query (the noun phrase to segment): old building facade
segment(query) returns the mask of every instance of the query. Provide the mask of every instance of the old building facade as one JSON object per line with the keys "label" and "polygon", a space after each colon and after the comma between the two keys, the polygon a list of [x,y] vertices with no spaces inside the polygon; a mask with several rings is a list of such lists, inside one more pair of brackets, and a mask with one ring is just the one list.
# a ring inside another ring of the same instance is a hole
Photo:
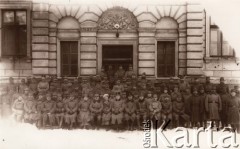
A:
{"label": "old building facade", "polygon": [[202,7],[198,4],[180,3],[182,4],[130,5],[120,5],[112,3],[104,4],[89,4],[73,3],[67,2],[63,4],[56,3],[25,0],[11,1],[0,1],[0,53],[1,57],[0,66],[0,75],[2,79],[11,76],[16,78],[29,76],[52,75],[73,77],[95,75],[99,73],[102,67],[107,68],[108,64],[116,67],[121,64],[125,69],[129,65],[133,65],[133,70],[139,75],[145,72],[149,78],[154,78],[161,79],[183,75],[190,77],[201,76],[209,76],[214,80],[224,76],[229,84],[239,83],[240,75],[240,65],[239,65],[233,49],[227,43],[217,25],[212,22],[211,19]]}

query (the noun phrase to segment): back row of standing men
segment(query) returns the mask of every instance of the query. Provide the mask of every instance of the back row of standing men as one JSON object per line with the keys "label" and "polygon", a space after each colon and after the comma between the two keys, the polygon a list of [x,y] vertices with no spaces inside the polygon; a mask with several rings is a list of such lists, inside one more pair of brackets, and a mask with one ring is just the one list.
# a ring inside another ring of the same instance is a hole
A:
{"label": "back row of standing men", "polygon": [[83,128],[106,126],[116,129],[133,129],[135,125],[138,129],[141,125],[142,121],[149,119],[161,122],[170,119],[172,120],[172,127],[182,126],[191,127],[196,127],[205,126],[208,120],[215,122],[218,128],[220,122],[223,127],[230,124],[236,130],[239,126],[239,116],[240,108],[239,89],[237,85],[230,92],[228,86],[224,82],[224,78],[220,78],[220,84],[216,85],[210,83],[210,79],[208,76],[204,84],[199,83],[197,78],[190,84],[182,77],[178,83],[171,78],[168,82],[163,82],[156,84],[152,81],[146,79],[145,72],[139,77],[133,72],[132,67],[126,72],[120,66],[118,71],[114,73],[110,71],[105,72],[103,68],[99,75],[86,78],[77,78],[70,80],[66,78],[48,77],[43,76],[40,81],[33,77],[33,78],[22,79],[20,84],[15,84],[13,78],[9,78],[9,83],[3,87],[2,94],[0,97],[0,114],[3,118],[8,116],[13,113],[17,121],[23,121],[36,124],[38,127],[57,126],[61,127],[65,126],[70,128],[79,126]]}

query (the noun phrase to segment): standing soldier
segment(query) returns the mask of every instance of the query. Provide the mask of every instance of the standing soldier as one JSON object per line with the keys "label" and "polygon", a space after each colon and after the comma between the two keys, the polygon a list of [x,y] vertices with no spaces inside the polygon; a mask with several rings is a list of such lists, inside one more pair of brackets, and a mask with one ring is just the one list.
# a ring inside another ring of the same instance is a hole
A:
{"label": "standing soldier", "polygon": [[191,111],[190,107],[191,109],[190,104],[190,97],[192,96],[191,91],[191,89],[190,88],[186,88],[186,89],[182,96],[183,96],[184,105],[185,111],[184,112],[188,115],[192,114],[191,113]]}
{"label": "standing soldier", "polygon": [[126,78],[132,78],[133,75],[136,75],[133,70],[132,64],[131,66],[130,64],[127,72],[126,70],[125,77]]}
{"label": "standing soldier", "polygon": [[2,95],[0,96],[1,106],[1,110],[0,108],[1,112],[0,113],[2,114],[2,118],[8,118],[11,114],[11,97],[7,91],[7,88],[3,88],[2,91]]}
{"label": "standing soldier", "polygon": [[98,93],[97,92],[94,96],[94,98],[89,107],[91,113],[91,117],[92,125],[93,126],[98,129],[99,129],[101,122],[101,118],[103,106],[102,102],[100,101],[100,97]]}
{"label": "standing soldier", "polygon": [[120,65],[118,70],[115,72],[114,77],[115,75],[115,80],[122,80],[124,78],[125,74],[125,72],[122,66]]}
{"label": "standing soldier", "polygon": [[168,85],[169,92],[170,94],[174,91],[174,87],[177,85],[174,80],[175,79],[171,77],[169,80]]}
{"label": "standing soldier", "polygon": [[172,102],[170,96],[164,96],[166,97],[162,98],[161,102],[162,106],[161,115],[162,121],[168,122],[166,121],[172,120]]}
{"label": "standing soldier", "polygon": [[45,94],[49,89],[49,83],[46,79],[45,76],[42,76],[41,80],[38,84],[38,92],[41,94]]}
{"label": "standing soldier", "polygon": [[33,77],[32,76],[31,81],[29,85],[29,89],[30,87],[31,92],[33,92],[34,96],[37,94],[38,88],[38,83],[35,77]]}
{"label": "standing soldier", "polygon": [[14,79],[11,77],[9,77],[9,83],[7,85],[7,93],[11,96],[13,96],[16,92],[17,94],[17,86],[14,82]]}
{"label": "standing soldier", "polygon": [[[118,130],[119,128],[122,124],[123,115],[123,111],[125,106],[123,100],[122,102],[121,97],[118,93],[115,97],[115,100],[113,100],[112,105],[112,113],[111,120],[112,120],[111,122],[113,126],[113,130],[114,129]],[[117,121],[117,125],[116,123]]]}
{"label": "standing soldier", "polygon": [[114,71],[111,64],[110,66],[109,64],[107,74],[109,82],[110,89],[112,89],[113,86],[115,81],[114,76]]}
{"label": "standing soldier", "polygon": [[56,121],[59,128],[61,128],[63,123],[65,110],[64,104],[63,100],[62,95],[63,94],[59,93],[57,95],[56,107],[55,112]]}
{"label": "standing soldier", "polygon": [[225,79],[224,81],[224,77],[220,77],[220,84],[218,84],[216,90],[217,88],[217,93],[220,94],[225,90],[228,92],[226,93],[229,93],[229,89],[228,85],[224,83]]}
{"label": "standing soldier", "polygon": [[180,92],[179,93],[179,89],[178,86],[175,85],[173,89],[173,92],[171,94],[171,100],[174,101],[175,101],[177,97],[182,96]]}
{"label": "standing soldier", "polygon": [[231,98],[231,96],[228,92],[227,94],[227,88],[222,88],[220,94],[221,99],[222,103],[222,109],[220,113],[221,123],[223,128],[228,126],[229,122],[228,124],[228,111],[227,113],[228,109],[228,105]]}
{"label": "standing soldier", "polygon": [[157,127],[159,126],[159,122],[161,117],[161,113],[162,107],[161,103],[158,99],[158,98],[157,94],[153,94],[153,101],[149,103],[150,119],[156,121],[157,121]]}
{"label": "standing soldier", "polygon": [[186,79],[182,76],[180,79],[179,85],[177,86],[179,86],[179,90],[181,93],[185,92],[186,88],[190,88],[190,86]]}
{"label": "standing soldier", "polygon": [[12,109],[14,117],[17,122],[22,122],[24,111],[24,102],[22,97],[20,96],[18,96],[17,101],[16,99],[12,106]]}
{"label": "standing soldier", "polygon": [[201,100],[198,95],[198,92],[197,88],[194,88],[193,91],[192,97],[191,95],[189,102],[190,100],[191,115],[190,114],[191,119],[192,127],[200,127],[200,115],[204,114],[202,113],[201,112]]}
{"label": "standing soldier", "polygon": [[206,77],[206,82],[204,86],[205,90],[206,93],[209,94],[211,93],[211,89],[213,85],[210,81],[210,77]]}
{"label": "standing soldier", "polygon": [[109,100],[109,96],[108,94],[104,94],[103,97],[103,101],[104,99],[103,104],[102,120],[102,124],[107,130],[110,128],[108,128],[110,124],[111,114],[111,102]]}
{"label": "standing soldier", "polygon": [[201,101],[201,107],[200,105],[201,110],[200,108],[201,113],[200,116],[201,116],[200,120],[201,122],[201,126],[205,127],[206,129],[207,120],[207,118],[208,120],[207,115],[205,107],[205,104],[206,94],[203,86],[200,86],[199,91],[199,97]]}
{"label": "standing soldier", "polygon": [[65,106],[65,110],[66,112],[65,117],[65,121],[69,128],[70,129],[72,129],[73,126],[76,122],[77,113],[78,105],[78,100],[76,99],[74,94],[70,94],[70,96],[68,100],[66,101]]}
{"label": "standing soldier", "polygon": [[139,99],[137,103],[136,102],[137,114],[137,125],[140,130],[141,128],[141,124],[142,122],[147,120],[148,108],[148,106],[145,100],[144,95],[143,93],[140,93]]}
{"label": "standing soldier", "polygon": [[147,92],[147,97],[145,99],[147,105],[149,108],[149,104],[154,100],[152,96],[152,92],[150,91]]}
{"label": "standing soldier", "polygon": [[78,123],[80,124],[80,128],[84,128],[89,129],[90,125],[89,123],[91,119],[90,114],[89,108],[90,104],[90,102],[87,94],[84,94],[83,98],[84,99],[80,101],[78,107],[79,114],[78,117]]}
{"label": "standing soldier", "polygon": [[133,126],[136,119],[136,105],[134,101],[133,102],[133,97],[131,93],[128,94],[128,99],[125,105],[125,116],[124,116],[127,123],[128,130],[133,130]]}
{"label": "standing soldier", "polygon": [[101,73],[100,71],[99,76],[101,77],[101,81],[102,79],[103,81],[104,77],[107,77],[107,75],[103,66],[101,69]]}
{"label": "standing soldier", "polygon": [[21,79],[21,82],[19,86],[18,87],[18,93],[23,94],[24,93],[24,89],[28,87],[28,85],[26,83],[25,79]]}
{"label": "standing soldier", "polygon": [[[179,124],[184,124],[185,123],[187,125],[189,121],[189,115],[186,114],[185,111],[183,98],[180,95],[173,103],[173,112],[174,126],[177,127],[181,125]],[[183,123],[180,121],[181,119],[185,122]]]}
{"label": "standing soldier", "polygon": [[163,92],[160,96],[160,102],[162,102],[166,97],[170,98],[171,101],[171,97],[168,93],[168,88],[166,87],[164,87]]}
{"label": "standing soldier", "polygon": [[[232,89],[231,92],[231,98],[229,99],[228,106],[228,111],[225,113],[228,113],[228,120],[230,125],[231,123],[231,126],[233,129],[234,130],[238,129],[240,120],[239,121],[240,111],[240,100],[237,96],[236,98],[236,92],[238,92],[234,89]],[[239,129],[238,132],[240,131]]]}
{"label": "standing soldier", "polygon": [[219,112],[221,112],[222,108],[222,104],[221,99],[219,95],[219,94],[216,93],[216,88],[217,87],[213,86],[211,92],[211,94],[209,94],[206,96],[205,105],[206,111],[208,114],[208,118],[209,116],[210,121],[215,122],[217,129],[219,126],[219,121],[220,119]]}
{"label": "standing soldier", "polygon": [[53,101],[50,93],[49,92],[46,96],[46,101],[42,104],[44,104],[43,109],[43,116],[42,114],[43,120],[43,127],[46,127],[47,125],[47,121],[49,120],[50,127],[51,126],[53,126],[55,122],[55,115],[54,115],[56,107],[56,103]]}
{"label": "standing soldier", "polygon": [[120,93],[125,90],[124,89],[124,88],[120,81],[121,80],[117,80],[116,85],[114,85],[112,91],[115,93]]}

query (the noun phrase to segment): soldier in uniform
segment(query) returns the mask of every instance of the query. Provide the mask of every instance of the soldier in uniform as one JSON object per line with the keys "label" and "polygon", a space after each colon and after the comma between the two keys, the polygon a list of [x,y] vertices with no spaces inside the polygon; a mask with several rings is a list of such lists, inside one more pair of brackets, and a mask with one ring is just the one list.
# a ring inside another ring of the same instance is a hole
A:
{"label": "soldier in uniform", "polygon": [[[185,112],[184,102],[182,96],[179,96],[173,103],[173,119],[174,127],[177,127],[181,125],[179,124],[184,124],[184,122],[186,126],[187,125],[189,121],[189,114],[188,116]],[[182,120],[184,121],[181,121]]]}
{"label": "soldier in uniform", "polygon": [[208,114],[208,118],[209,116],[210,121],[215,122],[217,128],[219,128],[219,122],[220,118],[219,111],[220,113],[222,109],[222,105],[221,98],[218,93],[217,95],[216,88],[217,87],[213,86],[211,92],[211,94],[209,94],[206,96],[205,105],[206,111]]}
{"label": "soldier in uniform", "polygon": [[38,84],[38,92],[41,94],[45,94],[49,89],[49,83],[46,79],[45,76],[42,76],[41,80]]}
{"label": "soldier in uniform", "polygon": [[146,102],[148,107],[149,107],[149,104],[154,100],[152,96],[152,92],[150,90],[149,92],[148,90],[147,95],[145,99]]}
{"label": "soldier in uniform", "polygon": [[180,80],[179,84],[178,87],[179,85],[179,90],[181,93],[185,92],[186,88],[190,88],[190,85],[184,77],[181,77]]}
{"label": "soldier in uniform", "polygon": [[55,120],[55,113],[56,105],[55,101],[53,101],[50,93],[49,92],[46,96],[46,101],[44,101],[43,106],[43,110],[42,108],[43,114],[42,113],[43,123],[43,127],[46,127],[47,126],[47,122],[49,121],[49,125],[52,126],[54,126]]}
{"label": "soldier in uniform", "polygon": [[200,86],[199,91],[199,97],[201,101],[201,104],[200,109],[201,107],[200,111],[201,111],[200,118],[201,124],[200,122],[201,126],[206,127],[207,121],[207,115],[205,107],[205,104],[206,94],[203,86]]}
{"label": "soldier in uniform", "polygon": [[36,103],[34,99],[33,94],[28,94],[27,98],[25,99],[24,106],[24,110],[25,112],[24,117],[24,121],[29,123],[33,123],[34,122],[33,119],[33,115],[36,111]]}
{"label": "soldier in uniform", "polygon": [[94,98],[89,107],[91,114],[91,118],[92,126],[93,126],[98,129],[99,128],[101,123],[102,113],[101,113],[103,108],[103,104],[100,100],[100,97],[98,93],[95,93]]}
{"label": "soldier in uniform", "polygon": [[31,93],[32,91],[34,95],[36,95],[38,90],[38,83],[35,77],[33,77],[32,76],[31,81],[29,85],[29,89],[30,87]]}
{"label": "soldier in uniform", "polygon": [[124,116],[127,123],[127,130],[133,130],[133,126],[136,119],[136,105],[134,101],[133,102],[133,97],[131,93],[128,93],[128,98],[126,99],[128,99],[125,105],[125,114]]}
{"label": "soldier in uniform", "polygon": [[179,90],[178,86],[175,85],[173,89],[173,92],[171,94],[171,100],[174,101],[175,101],[177,97],[182,96]]}
{"label": "soldier in uniform", "polygon": [[90,114],[89,108],[90,104],[91,103],[87,94],[84,94],[83,98],[84,99],[80,101],[78,107],[79,114],[78,117],[78,123],[80,124],[80,128],[84,128],[88,129],[90,128],[90,124],[89,123],[91,119]]}
{"label": "soldier in uniform", "polygon": [[222,88],[220,94],[219,94],[221,98],[222,104],[222,109],[220,113],[220,116],[222,127],[227,127],[229,123],[228,122],[228,113],[225,111],[228,111],[228,105],[231,98],[231,96],[228,92],[227,94],[227,88],[223,87],[225,88]]}
{"label": "soldier in uniform", "polygon": [[149,105],[150,119],[153,120],[157,120],[159,122],[161,117],[161,113],[162,107],[161,102],[160,102],[157,94],[155,92],[153,95],[153,99],[150,103]]}
{"label": "soldier in uniform", "polygon": [[28,86],[25,81],[25,79],[21,79],[21,82],[19,86],[18,87],[18,93],[23,94],[24,93],[24,89],[28,87]]}
{"label": "soldier in uniform", "polygon": [[231,92],[231,98],[229,99],[228,106],[228,111],[225,113],[228,113],[228,121],[231,126],[234,129],[232,130],[237,130],[238,128],[238,132],[240,132],[239,128],[240,118],[239,120],[240,110],[240,100],[237,96],[236,98],[236,92],[238,92],[234,89],[232,89]]}
{"label": "soldier in uniform", "polygon": [[159,98],[161,103],[166,97],[170,98],[171,101],[171,97],[168,93],[168,88],[166,87],[164,87],[163,92],[160,96]]}
{"label": "soldier in uniform", "polygon": [[122,80],[124,78],[125,74],[125,72],[122,66],[120,65],[118,70],[115,72],[114,77],[115,75],[115,80]]}
{"label": "soldier in uniform", "polygon": [[16,99],[12,106],[12,109],[14,117],[17,122],[22,122],[23,117],[24,113],[24,101],[22,97],[20,96],[18,96],[17,101]]}
{"label": "soldier in uniform", "polygon": [[101,77],[101,81],[102,79],[103,81],[104,77],[107,77],[107,72],[106,74],[105,70],[103,66],[101,69],[101,73],[100,71],[99,76]]}
{"label": "soldier in uniform", "polygon": [[191,113],[191,111],[190,107],[191,109],[190,104],[190,97],[192,96],[191,91],[191,89],[190,88],[186,88],[185,92],[182,94],[182,96],[183,98],[185,111],[184,112],[188,115],[192,114]]}
{"label": "soldier in uniform", "polygon": [[171,97],[169,96],[164,96],[161,101],[162,106],[161,115],[162,121],[168,122],[166,121],[172,120],[172,104]]}
{"label": "soldier in uniform", "polygon": [[[121,99],[121,97],[118,93],[115,97],[115,100],[112,101],[112,109],[111,124],[113,125],[113,129],[114,129],[118,130],[122,124],[123,115],[123,111],[125,106],[124,102]],[[117,125],[116,123],[117,121]]]}
{"label": "soldier in uniform", "polygon": [[139,99],[137,103],[136,102],[137,117],[137,125],[140,130],[141,128],[141,126],[142,122],[147,120],[148,110],[148,106],[146,102],[144,97],[144,93],[140,93]]}
{"label": "soldier in uniform", "polygon": [[65,104],[63,101],[62,94],[60,93],[57,94],[57,98],[56,105],[55,114],[57,125],[57,126],[61,128],[63,123],[65,110],[64,104]]}
{"label": "soldier in uniform", "polygon": [[168,87],[170,95],[172,92],[174,92],[174,87],[177,85],[172,77],[169,79]]}
{"label": "soldier in uniform", "polygon": [[75,94],[70,94],[70,96],[66,102],[65,105],[65,110],[66,112],[65,117],[65,121],[69,129],[72,129],[74,125],[76,122],[77,115],[78,105],[78,101],[75,97]]}
{"label": "soldier in uniform", "polygon": [[103,103],[102,118],[102,126],[106,128],[107,130],[110,128],[108,128],[110,124],[111,116],[111,102],[109,100],[109,96],[108,94],[104,94],[103,97],[103,101],[104,99]]}
{"label": "soldier in uniform", "polygon": [[115,81],[114,76],[114,71],[112,67],[112,65],[109,65],[108,67],[107,74],[109,82],[110,89],[112,89],[113,86]]}
{"label": "soldier in uniform", "polygon": [[224,90],[228,91],[226,92],[229,93],[229,89],[228,85],[224,83],[225,79],[224,81],[224,77],[220,77],[220,84],[218,84],[216,89],[218,94],[221,94],[223,91]]}
{"label": "soldier in uniform", "polygon": [[134,73],[132,65],[129,65],[128,71],[126,71],[125,76],[125,78],[132,78],[133,75],[137,76],[136,75],[135,73]]}
{"label": "soldier in uniform", "polygon": [[199,98],[198,91],[197,87],[196,89],[195,87],[193,90],[193,93],[189,100],[190,102],[191,113],[190,118],[191,116],[191,121],[192,127],[200,127],[200,123],[201,119],[200,118],[203,113],[201,113],[201,98]]}
{"label": "soldier in uniform", "polygon": [[211,93],[211,89],[213,85],[210,81],[210,77],[206,77],[206,82],[204,86],[205,87],[205,91],[208,95],[209,94]]}
{"label": "soldier in uniform", "polygon": [[120,93],[125,90],[124,89],[124,88],[120,81],[121,80],[117,80],[116,85],[114,85],[112,91],[115,93]]}
{"label": "soldier in uniform", "polygon": [[44,107],[44,103],[46,99],[46,98],[43,94],[39,94],[36,102],[36,109],[33,119],[34,117],[34,122],[35,122],[37,127],[39,128],[42,127],[42,116]]}
{"label": "soldier in uniform", "polygon": [[12,96],[16,93],[17,93],[17,86],[14,82],[14,79],[11,77],[9,77],[9,83],[7,85],[7,90],[8,94]]}

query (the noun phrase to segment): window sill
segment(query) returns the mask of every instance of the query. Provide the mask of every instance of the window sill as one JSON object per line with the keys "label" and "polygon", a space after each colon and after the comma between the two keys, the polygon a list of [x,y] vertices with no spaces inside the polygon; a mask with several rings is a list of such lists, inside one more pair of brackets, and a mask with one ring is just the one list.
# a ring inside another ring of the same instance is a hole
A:
{"label": "window sill", "polygon": [[228,60],[226,61],[233,61],[237,62],[240,61],[240,59],[237,57],[204,57],[204,61],[207,63],[216,62]]}
{"label": "window sill", "polygon": [[12,62],[17,60],[17,61],[21,60],[19,61],[26,61],[28,63],[32,62],[31,61],[31,57],[25,56],[20,57],[16,58],[15,58],[12,56],[2,56],[1,58],[0,56],[0,61],[6,61],[4,60],[12,61]]}

